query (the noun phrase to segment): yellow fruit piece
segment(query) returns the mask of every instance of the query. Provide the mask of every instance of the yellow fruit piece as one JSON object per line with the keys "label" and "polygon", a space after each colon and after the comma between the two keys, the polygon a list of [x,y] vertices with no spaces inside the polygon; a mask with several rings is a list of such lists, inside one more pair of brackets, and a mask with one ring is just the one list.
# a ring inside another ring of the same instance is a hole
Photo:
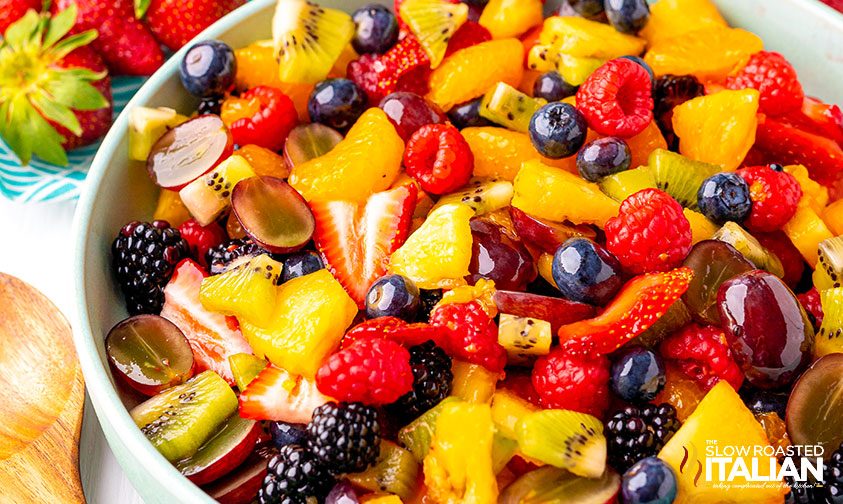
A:
{"label": "yellow fruit piece", "polygon": [[542,72],[556,70],[566,82],[576,86],[580,85],[598,68],[608,60],[600,58],[575,56],[563,52],[554,46],[542,45],[537,45],[532,47],[528,54],[527,66],[531,70]]}
{"label": "yellow fruit piece", "polygon": [[674,108],[672,123],[676,133],[680,139],[680,153],[692,159],[720,165],[724,170],[732,171],[738,167],[755,141],[759,95],[758,91],[753,89],[745,89],[736,91],[726,90],[692,99]]}
{"label": "yellow fruit piece", "polygon": [[558,160],[543,157],[533,146],[528,135],[498,127],[470,127],[462,130],[461,133],[468,143],[474,156],[474,167],[473,176],[483,178],[495,178],[513,181],[525,160],[539,160],[546,165],[564,169],[572,173],[577,173],[575,156]]}
{"label": "yellow fruit piece", "polygon": [[454,376],[451,395],[471,403],[488,403],[495,392],[497,381],[501,378],[501,374],[490,371],[484,367],[479,365],[461,361],[453,360],[452,369]]}
{"label": "yellow fruit piece", "polygon": [[667,149],[667,144],[656,122],[652,120],[643,131],[633,137],[625,139],[630,149],[632,156],[630,166],[633,167],[647,165],[649,160],[650,153],[656,149]]}
{"label": "yellow fruit piece", "polygon": [[266,358],[273,364],[293,374],[313,379],[316,372],[328,355],[334,351],[357,313],[356,303],[351,299],[338,281],[325,269],[291,280],[279,286],[275,307],[269,324],[259,326],[242,319],[240,329],[258,357]]}
{"label": "yellow fruit piece", "polygon": [[412,279],[418,287],[427,289],[465,284],[464,278],[468,273],[472,247],[472,238],[469,221],[474,215],[473,209],[467,205],[457,204],[448,204],[433,210],[420,228],[410,235],[404,244],[392,254],[390,261],[390,271]]}
{"label": "yellow fruit piece", "polygon": [[802,255],[811,267],[815,267],[818,260],[818,251],[819,243],[834,236],[824,222],[814,210],[807,206],[800,206],[797,210],[794,216],[782,229]]}
{"label": "yellow fruit piece", "polygon": [[129,116],[129,158],[132,160],[146,162],[152,148],[161,136],[169,130],[188,120],[186,116],[179,114],[173,109],[165,107],[151,108],[138,106],[131,109]]}
{"label": "yellow fruit piece", "polygon": [[[843,312],[843,288],[838,287],[834,288],[820,289],[820,298],[824,316],[823,323],[816,335],[815,344],[813,355],[816,360],[827,355],[835,353],[843,353],[843,332],[839,328],[839,314]],[[824,268],[818,268],[817,272],[824,271]]]}
{"label": "yellow fruit piece", "polygon": [[605,60],[627,55],[637,55],[644,51],[645,41],[637,37],[619,32],[609,25],[577,16],[551,16],[545,20],[539,40],[541,45],[554,47],[558,52],[572,56],[581,57],[599,58]]}
{"label": "yellow fruit piece", "polygon": [[165,189],[161,189],[155,212],[152,219],[167,221],[172,226],[176,228],[191,218],[190,212],[180,198],[178,191],[173,191]]}
{"label": "yellow fruit piece", "polygon": [[825,207],[828,203],[829,199],[829,195],[828,188],[810,178],[808,170],[802,165],[789,165],[784,167],[785,172],[789,173],[795,177],[800,185],[803,195],[799,203],[800,207],[805,206],[809,207],[819,214],[824,212]]}
{"label": "yellow fruit piece", "polygon": [[843,200],[838,200],[825,208],[822,216],[827,226],[833,235],[838,236],[843,235]]}
{"label": "yellow fruit piece", "polygon": [[658,394],[654,400],[654,404],[669,403],[676,409],[678,419],[683,422],[691,415],[705,395],[705,391],[700,388],[695,381],[686,375],[673,363],[667,362],[665,366],[665,374],[666,378],[664,388]]}
{"label": "yellow fruit piece", "polygon": [[401,498],[396,495],[390,494],[377,494],[373,493],[362,496],[358,501],[362,504],[403,504]]}
{"label": "yellow fruit piece", "polygon": [[479,97],[499,81],[517,87],[523,77],[523,46],[519,40],[514,38],[507,38],[484,42],[458,51],[447,57],[432,73],[430,79],[430,91],[426,97],[447,112],[455,105]]}
{"label": "yellow fruit piece", "polygon": [[701,241],[711,239],[712,237],[719,228],[702,214],[696,211],[685,208],[683,211],[691,226],[692,236],[692,243],[695,244]]}
{"label": "yellow fruit piece", "polygon": [[498,313],[497,307],[493,299],[496,290],[494,281],[482,278],[477,281],[475,285],[465,285],[454,288],[445,292],[441,300],[437,303],[432,311],[441,306],[449,304],[462,304],[477,301],[484,310],[490,317],[494,318]]}
{"label": "yellow fruit piece", "polygon": [[546,253],[542,253],[539,258],[537,264],[537,268],[540,276],[552,286],[556,287],[557,285],[554,280],[552,275],[552,271],[553,255]]}
{"label": "yellow fruit piece", "polygon": [[[726,478],[721,480],[717,464],[706,464],[706,452],[716,446],[719,450],[749,450],[746,457],[735,456],[745,462],[747,468],[751,466],[754,450],[761,449],[771,450],[765,431],[732,387],[726,381],[720,381],[712,388],[661,451],[658,456],[673,468],[679,486],[674,504],[692,503],[696,504],[759,503],[781,503],[786,490],[779,482],[769,482],[765,485],[749,482],[745,476],[739,474],[728,480],[733,464],[726,464]],[[758,464],[759,475],[768,475],[770,471],[768,458],[762,457]],[[702,471],[701,477],[694,483],[698,470]],[[775,463],[777,473],[779,466]]]}
{"label": "yellow fruit piece", "polygon": [[492,465],[492,451],[494,428],[490,407],[486,404],[472,404],[461,402],[454,402],[444,406],[436,422],[436,427],[430,451],[424,460],[424,479],[430,498],[438,504],[492,504],[497,501],[498,489]]}
{"label": "yellow fruit piece", "polygon": [[498,391],[493,395],[491,405],[492,418],[497,430],[497,433],[510,439],[517,439],[517,433],[516,428],[519,420],[531,413],[539,409],[528,401],[520,397],[508,390],[503,389]]}
{"label": "yellow fruit piece", "polygon": [[416,37],[430,61],[431,68],[436,68],[441,62],[447,50],[448,42],[453,35],[465,22],[468,16],[468,5],[461,3],[453,3],[443,0],[406,0],[400,5],[399,15],[402,20]]}
{"label": "yellow fruit piece", "polygon": [[786,430],[786,426],[784,420],[775,412],[767,412],[763,413],[756,413],[756,419],[761,425],[771,445],[778,450],[781,449],[787,449],[791,444],[789,437]]}
{"label": "yellow fruit piece", "polygon": [[240,148],[236,153],[247,161],[257,176],[270,176],[285,179],[289,176],[289,167],[283,157],[268,149],[253,144],[249,144]]}
{"label": "yellow fruit piece", "polygon": [[704,81],[723,79],[733,71],[746,63],[751,55],[763,50],[763,42],[758,36],[745,30],[737,28],[729,28],[713,25],[653,43],[643,58],[657,76],[668,74],[692,74]]}
{"label": "yellow fruit piece", "polygon": [[709,0],[661,0],[650,6],[650,16],[648,22],[639,34],[646,39],[649,45],[695,30],[712,26],[727,27],[727,23],[720,14],[716,6]]}
{"label": "yellow fruit piece", "polygon": [[483,10],[478,22],[489,31],[494,39],[517,37],[528,31],[529,29],[542,23],[543,17],[543,3],[539,0],[490,0]]}
{"label": "yellow fruit piece", "polygon": [[405,144],[384,112],[378,108],[371,108],[363,113],[342,141],[326,154],[293,167],[289,179],[290,184],[308,201],[345,200],[363,203],[371,194],[387,189],[396,178],[400,170]]}
{"label": "yellow fruit piece", "polygon": [[620,204],[602,193],[597,184],[587,182],[579,177],[560,169],[548,166],[538,161],[526,161],[514,181],[514,194],[512,205],[533,216],[559,222],[567,220],[575,224],[589,223],[603,227],[608,219],[617,216]]}

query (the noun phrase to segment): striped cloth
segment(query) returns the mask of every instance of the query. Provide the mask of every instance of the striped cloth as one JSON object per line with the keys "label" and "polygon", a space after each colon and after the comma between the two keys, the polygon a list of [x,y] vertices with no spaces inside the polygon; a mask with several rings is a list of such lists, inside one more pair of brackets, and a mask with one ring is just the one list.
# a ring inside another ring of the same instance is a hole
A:
{"label": "striped cloth", "polygon": [[[0,194],[12,200],[24,202],[37,202],[74,200],[78,198],[89,167],[100,144],[96,144],[72,151],[68,153],[69,163],[68,167],[58,167],[34,157],[28,166],[21,166],[17,158],[4,142],[0,139]],[[114,118],[120,113],[145,80],[140,77],[113,77],[112,82],[112,91],[114,102]]]}

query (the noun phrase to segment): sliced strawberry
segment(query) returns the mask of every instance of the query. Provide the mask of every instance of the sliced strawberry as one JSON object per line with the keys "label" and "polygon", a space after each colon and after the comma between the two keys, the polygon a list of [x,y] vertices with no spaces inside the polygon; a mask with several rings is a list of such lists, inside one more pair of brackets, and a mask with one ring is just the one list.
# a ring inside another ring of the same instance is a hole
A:
{"label": "sliced strawberry", "polygon": [[425,323],[417,323],[411,324],[396,317],[380,317],[357,324],[346,333],[342,341],[342,348],[347,348],[356,341],[366,338],[384,338],[397,342],[408,348],[431,340],[440,345],[443,335],[441,329]]}
{"label": "sliced strawberry", "polygon": [[269,365],[253,380],[239,396],[240,410],[240,417],[257,420],[267,420],[306,424],[310,421],[314,409],[332,400],[331,398],[322,394],[317,388],[315,383],[303,377],[297,377],[280,368]]}
{"label": "sliced strawberry", "polygon": [[330,270],[362,310],[365,305],[365,296],[372,283],[386,273],[389,256],[404,243],[408,235],[417,198],[417,190],[414,185],[406,185],[371,195],[364,206],[347,201],[311,202],[310,206],[316,222],[315,242]]}
{"label": "sliced strawberry", "polygon": [[786,124],[809,133],[823,136],[843,145],[843,112],[838,105],[827,104],[815,98],[805,97],[801,110],[775,118]]}
{"label": "sliced strawberry", "polygon": [[199,265],[187,258],[178,265],[170,281],[164,289],[165,301],[161,316],[168,319],[181,329],[191,346],[198,372],[209,369],[215,371],[231,385],[236,385],[229,363],[229,356],[239,353],[252,353],[252,349],[243,337],[234,318],[211,312],[205,309],[199,301],[199,291],[202,280],[206,275]]}
{"label": "sliced strawberry", "polygon": [[760,121],[756,133],[756,147],[762,151],[770,158],[775,159],[777,163],[785,165],[794,164],[802,164],[808,169],[812,179],[822,183],[830,185],[835,179],[838,173],[843,171],[843,150],[834,140],[804,131],[767,117]]}
{"label": "sliced strawberry", "polygon": [[627,283],[609,306],[598,317],[563,326],[559,329],[558,334],[561,345],[570,350],[590,354],[605,355],[617,349],[628,341],[642,333],[664,315],[668,308],[684,294],[693,276],[693,271],[685,266],[667,272],[653,273],[638,276]]}

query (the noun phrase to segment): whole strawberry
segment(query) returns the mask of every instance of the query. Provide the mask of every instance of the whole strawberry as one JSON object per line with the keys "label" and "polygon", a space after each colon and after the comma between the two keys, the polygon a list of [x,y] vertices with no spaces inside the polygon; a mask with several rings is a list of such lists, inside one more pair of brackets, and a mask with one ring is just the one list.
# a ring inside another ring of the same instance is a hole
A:
{"label": "whole strawberry", "polygon": [[746,182],[749,187],[752,207],[749,217],[744,223],[750,231],[771,232],[779,229],[791,219],[796,212],[798,204],[802,196],[801,186],[794,176],[784,171],[781,165],[774,164],[767,166],[754,166],[741,169],[737,172]]}
{"label": "whole strawberry", "polygon": [[725,86],[730,89],[754,88],[760,92],[759,111],[771,115],[781,115],[801,108],[805,95],[796,73],[791,64],[779,53],[767,51],[761,51],[751,56],[745,67],[736,74],[728,78]]}
{"label": "whole strawberry", "polygon": [[0,35],[2,35],[10,25],[25,15],[28,10],[33,9],[37,11],[41,10],[42,4],[42,0],[0,0]]}
{"label": "whole strawberry", "polygon": [[600,417],[605,413],[609,403],[610,364],[606,356],[587,356],[574,354],[563,348],[556,348],[547,355],[541,357],[537,360],[532,373],[532,383],[541,400],[542,405],[547,408],[572,410]]}
{"label": "whole strawberry", "polygon": [[139,0],[138,16],[145,19],[150,29],[158,40],[172,50],[176,51],[212,24],[228,13],[244,4],[246,0]]}
{"label": "whole strawberry", "polygon": [[91,45],[103,58],[111,71],[116,74],[150,76],[164,63],[164,55],[159,45],[148,28],[134,16],[132,0],[56,0],[51,8],[54,13],[75,5],[79,12],[72,33],[95,29],[99,35]]}
{"label": "whole strawberry", "polygon": [[23,164],[28,164],[33,154],[53,164],[66,165],[68,161],[64,148],[73,148],[93,142],[105,133],[109,126],[112,106],[110,101],[109,82],[103,63],[87,45],[97,36],[93,31],[83,32],[72,38],[63,38],[73,26],[77,13],[73,7],[52,17],[31,11],[10,27],[15,35],[4,39],[0,46],[0,108],[4,114],[0,119],[0,135],[9,145]]}

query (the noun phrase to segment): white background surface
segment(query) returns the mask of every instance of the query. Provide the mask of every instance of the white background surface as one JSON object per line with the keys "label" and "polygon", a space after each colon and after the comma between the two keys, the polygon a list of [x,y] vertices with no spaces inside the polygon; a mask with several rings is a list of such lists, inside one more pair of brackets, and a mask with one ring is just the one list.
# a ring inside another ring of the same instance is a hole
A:
{"label": "white background surface", "polygon": [[[18,277],[38,289],[51,299],[72,323],[74,314],[72,219],[75,205],[71,203],[45,204],[24,204],[13,203],[0,196],[0,271]],[[80,449],[80,464],[82,481],[87,501],[92,504],[143,504],[123,473],[104,438],[90,402],[86,401]]]}

